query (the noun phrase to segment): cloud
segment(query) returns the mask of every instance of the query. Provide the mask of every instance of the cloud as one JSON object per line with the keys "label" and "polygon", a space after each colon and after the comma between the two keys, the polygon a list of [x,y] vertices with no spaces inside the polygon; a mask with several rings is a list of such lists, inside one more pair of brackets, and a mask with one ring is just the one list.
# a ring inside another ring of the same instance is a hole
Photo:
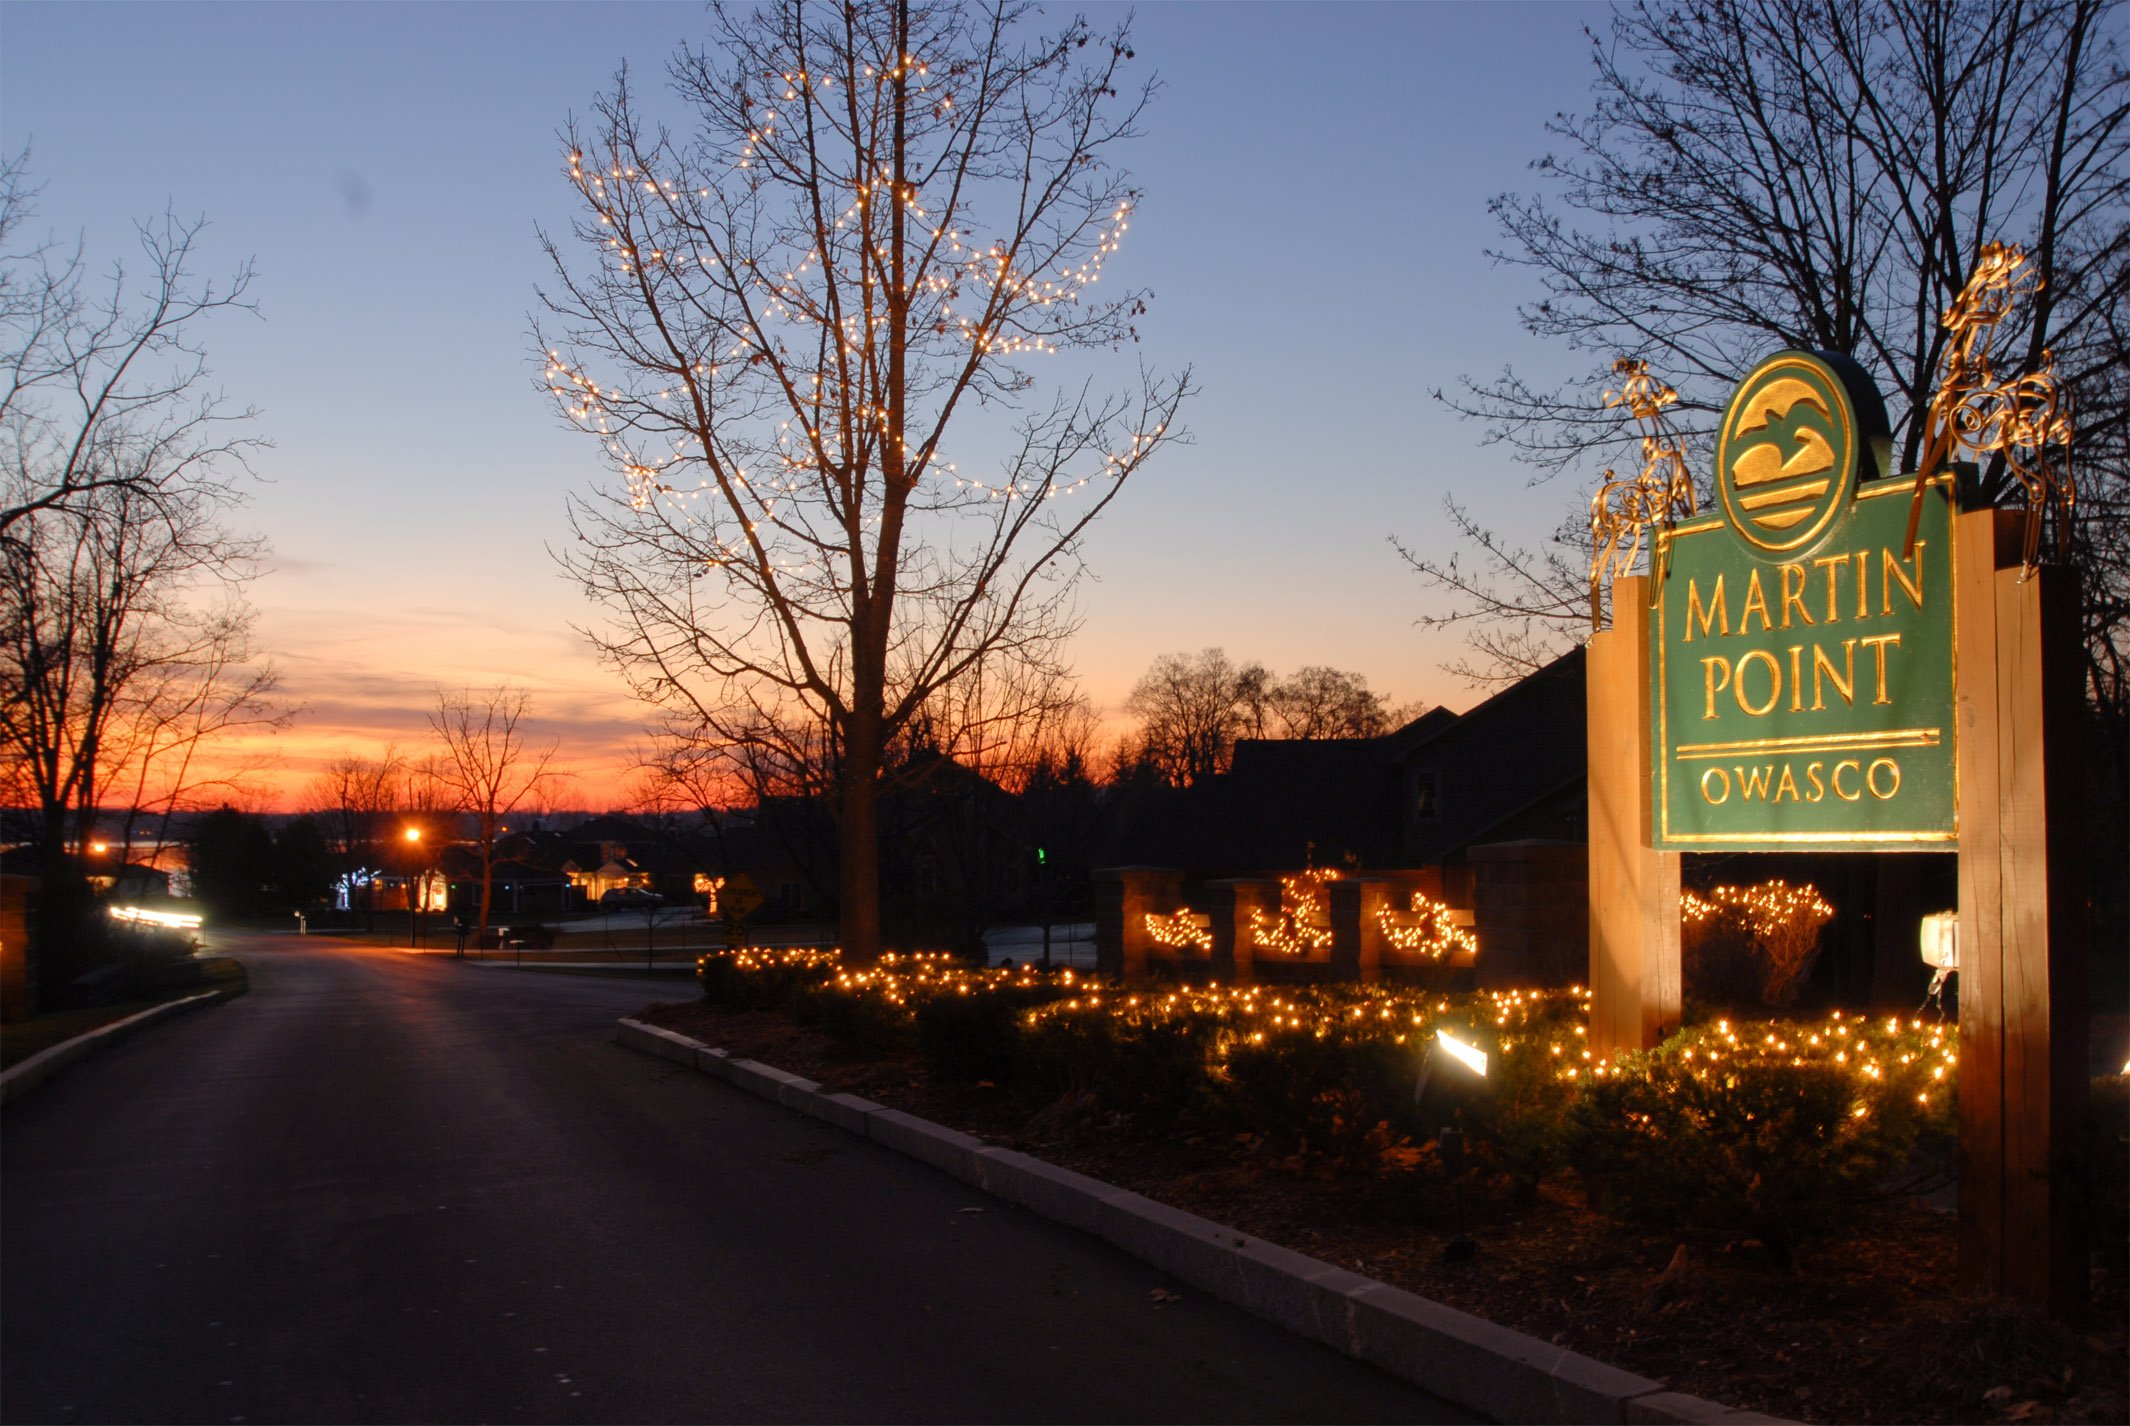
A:
{"label": "cloud", "polygon": [[571,772],[585,801],[602,804],[616,798],[655,711],[634,699],[571,630],[543,623],[514,626],[463,608],[422,604],[365,610],[313,604],[264,607],[262,638],[281,674],[281,698],[302,711],[287,730],[224,739],[209,754],[232,767],[270,759],[274,770],[252,779],[266,804],[293,810],[308,784],[331,760],[348,755],[375,756],[393,744],[404,754],[432,750],[436,741],[427,719],[436,707],[438,689],[483,691],[504,684],[524,688],[533,696],[528,727],[536,739],[558,743],[557,769]]}

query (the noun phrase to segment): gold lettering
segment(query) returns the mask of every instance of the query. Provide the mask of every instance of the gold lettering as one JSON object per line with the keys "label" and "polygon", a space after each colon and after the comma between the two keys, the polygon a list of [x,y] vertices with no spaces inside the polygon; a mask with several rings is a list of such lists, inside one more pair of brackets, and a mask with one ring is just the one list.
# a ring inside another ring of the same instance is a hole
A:
{"label": "gold lettering", "polygon": [[1780,568],[1781,628],[1791,628],[1791,611],[1794,606],[1798,618],[1804,625],[1811,626],[1814,622],[1805,606],[1803,597],[1807,576],[1803,565],[1784,564]]}
{"label": "gold lettering", "polygon": [[[1731,781],[1729,775],[1719,766],[1712,766],[1704,771],[1700,779],[1700,791],[1706,803],[1710,805],[1721,805],[1726,802],[1731,794]],[[1713,792],[1711,786],[1713,778],[1720,787],[1720,796]]]}
{"label": "gold lettering", "polygon": [[1852,802],[1861,800],[1861,792],[1843,791],[1842,774],[1845,770],[1861,773],[1862,767],[1858,761],[1851,759],[1838,762],[1834,767],[1831,778],[1831,786],[1836,796],[1842,800]]}
{"label": "gold lettering", "polygon": [[[1891,800],[1898,792],[1901,780],[1899,765],[1891,758],[1881,757],[1872,762],[1866,772],[1866,784],[1873,797],[1881,801]],[[1879,788],[1879,772],[1883,767],[1890,775],[1890,784],[1883,793]]]}
{"label": "gold lettering", "polygon": [[1784,800],[1785,793],[1790,801],[1800,801],[1798,790],[1790,765],[1786,762],[1782,768],[1781,776],[1772,801],[1777,802]]}
{"label": "gold lettering", "polygon": [[1815,760],[1807,765],[1807,783],[1810,790],[1807,794],[1805,800],[1815,804],[1823,800],[1826,790],[1821,776],[1822,762]]}
{"label": "gold lettering", "polygon": [[[1866,647],[1873,650],[1876,660],[1876,691],[1873,704],[1882,705],[1890,703],[1887,673],[1887,647],[1899,648],[1901,637],[1898,633],[1865,638],[1859,641]],[[1918,542],[1918,552],[1920,556],[1921,542]]]}
{"label": "gold lettering", "polygon": [[[1709,656],[1703,658],[1706,697],[1704,719],[1713,721],[1717,716],[1714,706],[1714,699],[1717,693],[1729,685],[1732,674],[1732,665],[1726,656]],[[1717,680],[1720,666],[1721,681]]]}
{"label": "gold lettering", "polygon": [[1844,704],[1853,706],[1854,667],[1854,655],[1857,639],[1843,640],[1846,664],[1844,673],[1838,673],[1822,648],[1815,644],[1813,654],[1814,712],[1824,709],[1823,684],[1831,681]]}
{"label": "gold lettering", "polygon": [[1768,764],[1753,769],[1741,766],[1734,768],[1740,780],[1741,790],[1746,800],[1766,800],[1768,791],[1773,779],[1774,765]]}
{"label": "gold lettering", "polygon": [[1813,565],[1826,571],[1825,622],[1837,622],[1839,618],[1839,574],[1848,562],[1849,555],[1837,555],[1814,560]]}
{"label": "gold lettering", "polygon": [[1748,590],[1741,613],[1739,631],[1742,635],[1747,630],[1747,621],[1757,612],[1761,621],[1762,632],[1770,631],[1772,626],[1759,569],[1755,568],[1750,574]]}
{"label": "gold lettering", "polygon": [[1801,667],[1802,645],[1791,645],[1788,650],[1790,658],[1789,680],[1791,688],[1790,712],[1801,711],[1801,692],[1802,688]]}
{"label": "gold lettering", "polygon": [[1693,642],[1695,621],[1698,617],[1702,636],[1708,636],[1712,627],[1725,636],[1730,633],[1725,596],[1724,577],[1719,574],[1716,579],[1708,606],[1704,609],[1701,604],[1697,586],[1693,580],[1689,580],[1687,623],[1683,642]]}
{"label": "gold lettering", "polygon": [[[1750,716],[1759,717],[1767,715],[1780,698],[1782,680],[1781,669],[1774,655],[1765,649],[1754,649],[1741,656],[1736,664],[1732,690],[1739,707]],[[1746,668],[1757,661],[1764,662],[1769,671],[1770,685],[1766,700],[1756,708],[1748,702],[1744,686]]]}
{"label": "gold lettering", "polygon": [[1869,569],[1868,550],[1858,550],[1853,555],[1857,572],[1857,597],[1856,618],[1861,619],[1868,617],[1868,575]]}
{"label": "gold lettering", "polygon": [[1922,564],[1925,541],[1917,540],[1914,553],[1914,577],[1912,581],[1900,561],[1889,548],[1882,549],[1881,588],[1882,614],[1892,613],[1890,603],[1892,587],[1897,583],[1919,611],[1923,607],[1922,580]]}

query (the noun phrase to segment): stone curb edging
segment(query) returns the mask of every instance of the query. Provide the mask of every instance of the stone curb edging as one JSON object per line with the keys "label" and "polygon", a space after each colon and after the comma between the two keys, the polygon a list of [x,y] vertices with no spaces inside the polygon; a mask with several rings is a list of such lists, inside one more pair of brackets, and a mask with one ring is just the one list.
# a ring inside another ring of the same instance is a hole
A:
{"label": "stone curb edging", "polygon": [[618,1022],[617,1041],[623,1047],[679,1063],[912,1157],[977,1188],[1063,1225],[1093,1234],[1221,1301],[1373,1365],[1497,1421],[1543,1423],[1694,1423],[1699,1426],[1781,1423],[1783,1419],[1725,1407],[1314,1258],[1261,1240],[1138,1194],[853,1095],[821,1093],[819,1083],[629,1018]]}
{"label": "stone curb edging", "polygon": [[0,1104],[11,1104],[83,1058],[156,1021],[209,1001],[226,999],[239,992],[225,989],[213,989],[147,1008],[131,1016],[97,1028],[47,1048],[0,1073]]}

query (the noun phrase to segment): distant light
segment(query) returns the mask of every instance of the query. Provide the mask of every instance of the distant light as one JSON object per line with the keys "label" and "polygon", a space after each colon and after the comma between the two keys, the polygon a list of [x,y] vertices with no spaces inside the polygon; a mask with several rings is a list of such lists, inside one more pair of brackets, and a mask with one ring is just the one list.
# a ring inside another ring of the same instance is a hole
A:
{"label": "distant light", "polygon": [[90,844],[91,853],[102,854],[109,850],[109,843],[102,841],[95,841]]}
{"label": "distant light", "polygon": [[1481,1077],[1485,1077],[1487,1073],[1488,1059],[1487,1053],[1453,1038],[1447,1031],[1437,1030],[1437,1039],[1442,1048],[1463,1064]]}
{"label": "distant light", "polygon": [[200,914],[163,911],[127,905],[115,905],[108,908],[112,919],[135,924],[147,924],[176,929],[198,929],[204,922]]}
{"label": "distant light", "polygon": [[422,838],[422,832],[420,828],[411,826],[406,828],[403,835],[407,842],[419,842]]}

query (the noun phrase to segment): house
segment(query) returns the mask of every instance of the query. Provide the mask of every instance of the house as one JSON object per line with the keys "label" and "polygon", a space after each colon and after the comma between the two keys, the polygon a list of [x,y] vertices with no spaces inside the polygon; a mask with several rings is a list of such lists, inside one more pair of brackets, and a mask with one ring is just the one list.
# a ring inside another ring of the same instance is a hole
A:
{"label": "house", "polygon": [[1186,789],[1141,789],[1119,844],[1097,938],[1127,935],[1120,909],[1180,897],[1194,908],[1212,903],[1216,883],[1272,878],[1314,865],[1399,883],[1419,878],[1453,908],[1468,912],[1486,952],[1480,968],[1483,983],[1561,983],[1578,975],[1587,955],[1585,658],[1577,647],[1460,715],[1439,708],[1380,738],[1342,740],[1239,741],[1229,771]]}
{"label": "house", "polygon": [[1180,867],[1193,876],[1259,875],[1311,865],[1376,869],[1465,866],[1474,847],[1509,841],[1583,841],[1585,822],[1584,654],[1578,647],[1460,715],[1438,707],[1383,737],[1369,739],[1237,741],[1230,771],[1188,788],[1145,790],[1114,850],[1117,862]]}

